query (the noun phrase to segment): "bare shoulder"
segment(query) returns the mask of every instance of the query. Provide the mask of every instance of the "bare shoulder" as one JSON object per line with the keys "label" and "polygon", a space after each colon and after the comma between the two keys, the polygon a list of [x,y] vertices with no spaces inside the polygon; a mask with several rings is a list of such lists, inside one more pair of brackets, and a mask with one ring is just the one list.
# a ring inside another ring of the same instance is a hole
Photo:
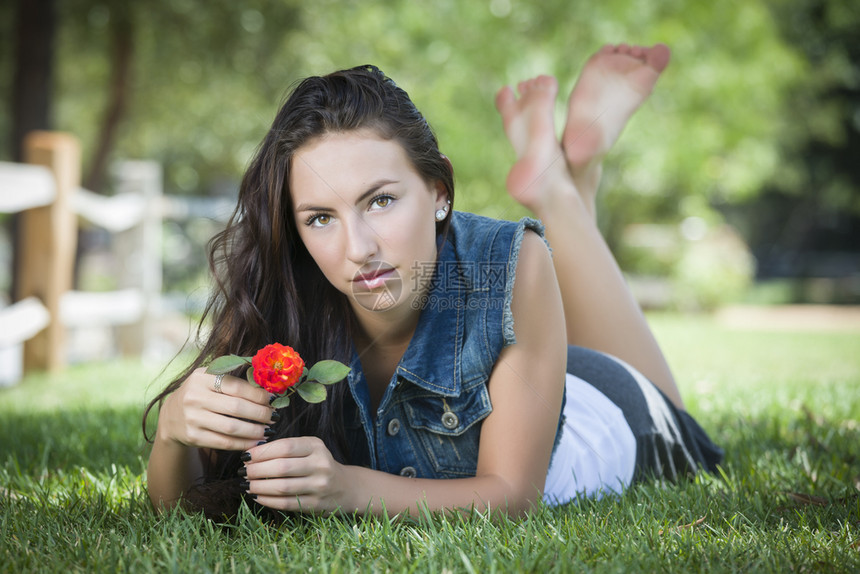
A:
{"label": "bare shoulder", "polygon": [[538,234],[527,229],[522,240],[518,261],[511,308],[514,316],[514,327],[518,340],[526,324],[541,325],[545,328],[556,322],[545,323],[547,316],[563,316],[563,308],[559,286],[548,246]]}
{"label": "bare shoulder", "polygon": [[524,231],[517,265],[519,270],[524,265],[533,265],[543,263],[548,263],[551,269],[551,257],[549,248],[544,240],[538,233],[531,229],[527,228]]}

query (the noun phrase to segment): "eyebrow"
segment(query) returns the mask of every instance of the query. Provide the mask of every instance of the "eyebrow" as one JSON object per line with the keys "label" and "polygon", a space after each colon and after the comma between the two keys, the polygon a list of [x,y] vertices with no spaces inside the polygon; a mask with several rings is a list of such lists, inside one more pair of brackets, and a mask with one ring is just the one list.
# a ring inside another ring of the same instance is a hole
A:
{"label": "eyebrow", "polygon": [[[382,179],[375,182],[356,200],[355,205],[358,205],[381,188],[392,183],[397,183],[397,180]],[[315,206],[305,203],[303,203],[296,207],[296,213],[307,211],[324,212],[333,212],[334,210],[328,207]]]}

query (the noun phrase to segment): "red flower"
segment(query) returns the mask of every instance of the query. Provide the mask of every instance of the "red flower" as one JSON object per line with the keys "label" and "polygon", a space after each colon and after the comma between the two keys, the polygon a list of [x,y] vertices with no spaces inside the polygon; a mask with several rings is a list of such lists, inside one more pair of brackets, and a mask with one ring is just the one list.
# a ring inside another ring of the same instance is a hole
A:
{"label": "red flower", "polygon": [[274,394],[281,394],[300,381],[304,368],[304,361],[293,348],[275,343],[266,346],[258,351],[252,360],[254,379],[257,384]]}

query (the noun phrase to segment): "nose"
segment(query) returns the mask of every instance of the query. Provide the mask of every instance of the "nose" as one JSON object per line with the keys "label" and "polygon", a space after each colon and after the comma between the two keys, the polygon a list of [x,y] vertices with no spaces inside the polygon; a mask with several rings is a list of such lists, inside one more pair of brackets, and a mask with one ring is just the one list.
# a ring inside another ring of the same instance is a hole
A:
{"label": "nose", "polygon": [[373,259],[378,253],[379,238],[377,233],[372,228],[362,217],[353,217],[347,226],[346,241],[346,256],[352,262],[361,265]]}

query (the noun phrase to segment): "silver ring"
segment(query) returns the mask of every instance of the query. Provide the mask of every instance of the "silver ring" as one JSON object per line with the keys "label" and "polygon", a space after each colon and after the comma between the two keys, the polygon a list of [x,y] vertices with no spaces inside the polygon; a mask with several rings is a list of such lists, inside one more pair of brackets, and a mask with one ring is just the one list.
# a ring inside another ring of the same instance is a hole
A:
{"label": "silver ring", "polygon": [[215,376],[214,385],[214,392],[223,394],[223,392],[221,388],[222,382],[223,379],[225,375],[223,374],[219,374]]}

